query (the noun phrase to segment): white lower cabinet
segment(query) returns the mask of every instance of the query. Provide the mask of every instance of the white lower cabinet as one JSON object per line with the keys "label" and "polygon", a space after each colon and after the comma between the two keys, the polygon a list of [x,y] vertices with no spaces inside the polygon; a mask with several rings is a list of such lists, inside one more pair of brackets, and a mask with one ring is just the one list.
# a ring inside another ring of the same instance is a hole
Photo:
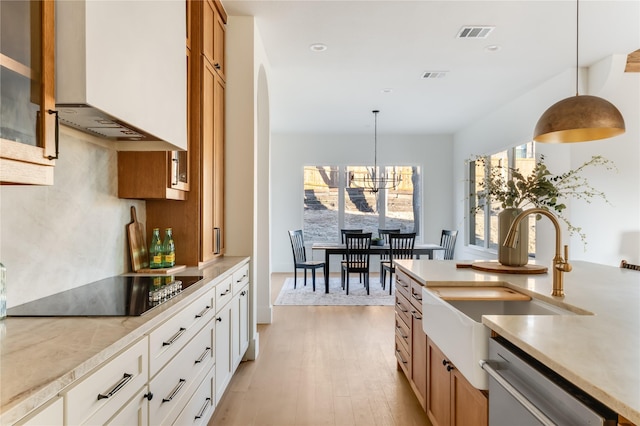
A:
{"label": "white lower cabinet", "polygon": [[230,381],[232,374],[231,341],[232,323],[232,317],[231,313],[232,307],[232,302],[224,306],[216,313],[215,326],[215,389],[216,405],[217,405]]}
{"label": "white lower cabinet", "polygon": [[185,346],[151,381],[149,387],[154,396],[149,403],[149,425],[172,424],[180,413],[202,379],[202,374],[210,369],[214,362],[213,354],[214,336],[214,331],[211,321],[189,342]]}
{"label": "white lower cabinet", "polygon": [[90,424],[104,424],[148,383],[148,338],[145,336],[102,365],[87,377],[63,391],[65,411],[65,424],[73,425]]}
{"label": "white lower cabinet", "polygon": [[232,314],[233,318],[232,323],[232,362],[234,371],[237,368],[248,348],[249,342],[249,285],[247,283],[233,299]]}
{"label": "white lower cabinet", "polygon": [[16,426],[53,426],[62,425],[64,412],[63,399],[62,397],[56,397],[35,412],[15,423]]}
{"label": "white lower cabinet", "polygon": [[56,396],[20,420],[16,425],[83,425],[88,424],[140,426],[171,425],[206,425],[248,348],[250,327],[249,264],[247,260],[233,272],[218,277],[216,284],[187,306],[171,313],[169,319],[97,367],[85,377],[71,384]]}
{"label": "white lower cabinet", "polygon": [[206,376],[202,381],[187,404],[174,423],[174,425],[206,425],[215,408],[215,367],[212,366]]}
{"label": "white lower cabinet", "polygon": [[146,385],[135,397],[113,417],[105,425],[118,426],[126,425],[129,426],[146,426],[149,424],[148,419],[148,399],[149,391]]}

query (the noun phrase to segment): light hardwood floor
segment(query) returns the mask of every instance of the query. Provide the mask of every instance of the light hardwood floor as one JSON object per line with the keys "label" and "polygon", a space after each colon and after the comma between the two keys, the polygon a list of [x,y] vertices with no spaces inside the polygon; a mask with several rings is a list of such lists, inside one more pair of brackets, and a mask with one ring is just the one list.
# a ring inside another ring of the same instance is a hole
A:
{"label": "light hardwood floor", "polygon": [[[208,425],[230,425],[402,425],[429,425],[426,415],[419,404],[402,372],[397,370],[394,352],[394,306],[274,306],[273,323],[269,325],[259,325],[260,351],[257,361],[242,362]],[[272,274],[272,301],[277,296],[285,278],[292,274]]]}

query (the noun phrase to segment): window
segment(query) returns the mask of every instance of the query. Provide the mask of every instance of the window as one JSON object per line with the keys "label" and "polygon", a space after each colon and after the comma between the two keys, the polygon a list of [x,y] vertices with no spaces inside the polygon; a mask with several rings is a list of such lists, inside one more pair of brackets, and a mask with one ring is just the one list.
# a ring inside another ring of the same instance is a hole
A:
{"label": "window", "polygon": [[419,167],[403,166],[386,167],[388,173],[394,172],[401,174],[401,184],[394,190],[381,190],[377,193],[373,193],[366,189],[360,188],[351,182],[350,176],[367,174],[370,168],[359,166],[305,166],[304,171],[304,202],[303,225],[306,242],[340,242],[340,228],[361,229],[365,232],[372,232],[373,236],[378,236],[378,229],[399,229],[403,232],[415,232],[419,235],[420,201],[419,180]]}
{"label": "window", "polygon": [[[471,212],[469,223],[469,245],[491,250],[498,251],[498,213],[503,209],[499,202],[491,201],[483,205],[478,196],[481,190],[481,183],[489,173],[489,167],[499,165],[519,170],[525,175],[529,174],[535,165],[534,146],[532,142],[525,144],[485,157],[485,161],[470,161],[468,170],[469,176],[469,208]],[[529,255],[535,258],[535,215],[528,216],[529,224]]]}

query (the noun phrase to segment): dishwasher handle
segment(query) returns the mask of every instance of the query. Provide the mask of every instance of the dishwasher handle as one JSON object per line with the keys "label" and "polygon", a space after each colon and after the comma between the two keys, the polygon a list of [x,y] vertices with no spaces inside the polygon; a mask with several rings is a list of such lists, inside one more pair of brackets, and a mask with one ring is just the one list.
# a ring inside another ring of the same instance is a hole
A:
{"label": "dishwasher handle", "polygon": [[506,380],[492,367],[488,361],[484,360],[480,360],[479,363],[481,368],[486,371],[489,375],[515,399],[530,413],[545,426],[556,426],[556,423],[554,422],[525,397],[525,396]]}

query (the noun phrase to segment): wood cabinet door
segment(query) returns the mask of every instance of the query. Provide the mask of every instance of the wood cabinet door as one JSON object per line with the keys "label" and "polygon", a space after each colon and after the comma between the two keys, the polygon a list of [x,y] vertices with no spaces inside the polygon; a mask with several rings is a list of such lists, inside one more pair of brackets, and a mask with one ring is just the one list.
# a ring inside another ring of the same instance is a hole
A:
{"label": "wood cabinet door", "polygon": [[216,74],[214,84],[214,100],[213,123],[214,128],[213,141],[213,230],[213,245],[213,255],[218,256],[224,254],[225,242],[224,222],[225,186],[225,169],[224,165],[225,149],[225,84],[221,77]]}
{"label": "wood cabinet door", "polygon": [[434,426],[445,426],[451,423],[450,389],[451,385],[450,373],[443,363],[448,361],[444,355],[436,345],[429,339],[427,341],[427,374],[429,378],[427,385],[427,413],[430,420]]}
{"label": "wood cabinet door", "polygon": [[423,408],[426,409],[427,383],[427,337],[422,328],[422,314],[418,311],[412,310],[412,320],[411,331],[412,335],[411,354],[411,379],[417,392],[418,399]]}
{"label": "wood cabinet door", "polygon": [[3,41],[0,52],[0,78],[2,82],[0,93],[0,103],[2,107],[0,114],[0,182],[7,184],[53,185],[53,168],[55,161],[50,157],[56,155],[55,138],[55,115],[48,112],[55,110],[55,99],[54,95],[55,81],[54,71],[55,65],[54,2],[45,1],[17,2],[4,2],[0,3],[0,14],[3,18],[3,24],[0,29],[0,37]]}
{"label": "wood cabinet door", "polygon": [[474,388],[462,375],[457,369],[451,370],[451,424],[457,426],[488,426],[488,398],[479,390]]}
{"label": "wood cabinet door", "polygon": [[202,80],[202,95],[201,114],[202,118],[201,143],[201,194],[201,261],[206,262],[214,258],[214,198],[214,124],[215,98],[214,94],[216,83],[216,79],[215,72],[208,61],[203,61]]}

